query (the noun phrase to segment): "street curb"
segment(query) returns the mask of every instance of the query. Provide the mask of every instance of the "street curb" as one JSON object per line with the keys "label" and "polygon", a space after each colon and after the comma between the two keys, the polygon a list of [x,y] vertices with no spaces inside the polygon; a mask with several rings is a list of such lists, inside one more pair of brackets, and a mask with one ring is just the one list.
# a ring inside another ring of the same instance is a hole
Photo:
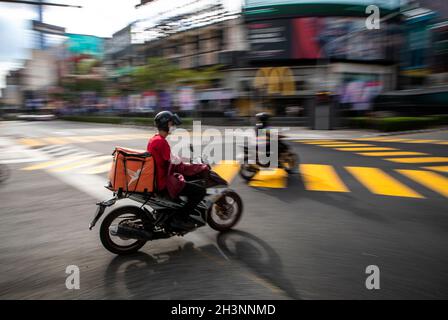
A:
{"label": "street curb", "polygon": [[426,133],[442,131],[448,130],[448,127],[440,127],[442,128],[428,129],[414,130],[404,131],[385,133],[381,133],[369,135],[366,135],[366,137],[388,136],[395,136],[407,134],[422,133]]}

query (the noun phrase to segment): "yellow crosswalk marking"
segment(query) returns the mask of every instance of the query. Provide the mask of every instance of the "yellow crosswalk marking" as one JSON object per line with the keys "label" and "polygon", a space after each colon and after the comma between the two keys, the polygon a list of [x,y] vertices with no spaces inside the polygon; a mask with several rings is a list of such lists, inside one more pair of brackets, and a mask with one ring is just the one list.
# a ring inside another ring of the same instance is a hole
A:
{"label": "yellow crosswalk marking", "polygon": [[396,148],[380,147],[368,147],[352,148],[348,147],[346,148],[337,148],[334,150],[343,151],[359,151],[357,152],[366,151],[388,151],[397,150]]}
{"label": "yellow crosswalk marking", "polygon": [[61,158],[57,160],[53,160],[44,162],[26,167],[21,169],[22,170],[28,171],[44,169],[63,164],[74,161],[91,156],[92,155],[80,155],[78,156],[70,156]]}
{"label": "yellow crosswalk marking", "polygon": [[345,185],[340,179],[333,167],[328,165],[308,164],[300,164],[300,171],[302,175],[304,182],[306,190],[317,191],[340,192],[349,192],[348,188]]}
{"label": "yellow crosswalk marking", "polygon": [[436,144],[444,145],[448,145],[448,141],[445,141],[441,142],[437,142]]}
{"label": "yellow crosswalk marking", "polygon": [[19,143],[32,147],[37,147],[46,145],[46,143],[39,139],[27,138],[22,138],[24,139],[19,139]]}
{"label": "yellow crosswalk marking", "polygon": [[398,181],[387,174],[381,170],[376,168],[362,167],[346,167],[347,170],[360,182],[368,189],[375,194],[389,196],[405,197],[416,198],[425,198],[419,194]]}
{"label": "yellow crosswalk marking", "polygon": [[287,188],[287,177],[288,175],[286,171],[282,169],[262,169],[255,175],[249,183],[249,185],[253,187],[274,188]]}
{"label": "yellow crosswalk marking", "polygon": [[418,139],[414,140],[411,140],[403,141],[403,143],[433,143],[438,141],[436,140],[427,140]]}
{"label": "yellow crosswalk marking", "polygon": [[101,165],[90,168],[80,172],[83,174],[90,174],[88,175],[99,174],[104,173],[109,171],[111,167],[112,163],[112,161],[109,163],[101,164]]}
{"label": "yellow crosswalk marking", "polygon": [[67,144],[68,142],[68,140],[63,138],[64,137],[48,137],[43,140],[46,141],[48,145],[49,144],[54,144],[58,145]]}
{"label": "yellow crosswalk marking", "polygon": [[228,160],[224,160],[213,166],[213,170],[229,183],[231,183],[234,178],[238,172],[240,167],[239,162],[237,161]]}
{"label": "yellow crosswalk marking", "polygon": [[448,173],[448,166],[433,166],[429,167],[424,167],[424,169],[426,169],[436,171],[447,173]]}
{"label": "yellow crosswalk marking", "polygon": [[311,140],[309,141],[303,142],[301,143],[308,144],[312,144],[310,145],[316,144],[314,145],[323,144],[335,144],[333,143],[349,144],[350,142],[337,141],[333,140]]}
{"label": "yellow crosswalk marking", "polygon": [[385,139],[380,139],[377,141],[382,142],[401,142],[409,140],[410,139],[396,138],[383,138]]}
{"label": "yellow crosswalk marking", "polygon": [[430,171],[416,170],[405,170],[399,169],[398,172],[419,183],[428,188],[448,198],[448,179],[436,173]]}
{"label": "yellow crosswalk marking", "polygon": [[448,162],[448,157],[420,157],[418,158],[388,158],[384,160],[386,160],[398,163],[406,163],[410,164],[423,163],[433,163]]}
{"label": "yellow crosswalk marking", "polygon": [[356,147],[373,147],[373,145],[369,144],[326,144],[322,145],[318,145],[318,146],[323,147]]}
{"label": "yellow crosswalk marking", "polygon": [[110,155],[106,155],[108,156],[99,156],[94,158],[86,159],[82,159],[79,161],[72,162],[68,164],[51,169],[50,170],[50,171],[55,172],[60,172],[67,171],[89,165],[95,165],[102,162],[106,160],[109,160],[109,165],[112,160],[112,156]]}
{"label": "yellow crosswalk marking", "polygon": [[420,152],[416,152],[398,151],[393,151],[389,152],[374,152],[362,153],[358,153],[358,155],[366,156],[379,157],[398,156],[413,156],[428,155],[428,154]]}

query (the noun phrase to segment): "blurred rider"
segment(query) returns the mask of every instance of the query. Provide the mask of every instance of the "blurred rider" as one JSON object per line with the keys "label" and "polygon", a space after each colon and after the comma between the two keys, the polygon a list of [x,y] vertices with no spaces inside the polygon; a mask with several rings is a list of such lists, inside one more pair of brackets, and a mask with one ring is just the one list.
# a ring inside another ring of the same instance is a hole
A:
{"label": "blurred rider", "polygon": [[[158,131],[149,141],[147,146],[147,150],[154,157],[156,169],[156,184],[158,192],[163,193],[167,193],[167,187],[169,170],[171,163],[171,152],[170,145],[165,138],[174,131],[178,125],[182,123],[179,117],[169,111],[161,111],[155,116],[154,121]],[[188,199],[185,205],[180,212],[176,216],[171,225],[177,228],[187,230],[196,227],[189,217],[189,215],[203,199],[206,193],[205,188],[193,183],[185,181],[179,181],[178,185],[173,187],[176,189],[176,196],[186,196]],[[174,180],[176,179],[171,179],[170,182]]]}

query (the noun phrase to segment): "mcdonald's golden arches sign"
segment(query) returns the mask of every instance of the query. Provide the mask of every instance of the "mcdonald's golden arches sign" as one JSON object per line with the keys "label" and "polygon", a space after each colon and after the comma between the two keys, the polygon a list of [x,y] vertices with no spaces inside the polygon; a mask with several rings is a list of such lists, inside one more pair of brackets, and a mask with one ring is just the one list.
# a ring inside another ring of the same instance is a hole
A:
{"label": "mcdonald's golden arches sign", "polygon": [[295,95],[295,82],[293,73],[291,69],[287,67],[265,67],[258,69],[254,81],[254,87],[258,89],[264,90],[268,95]]}

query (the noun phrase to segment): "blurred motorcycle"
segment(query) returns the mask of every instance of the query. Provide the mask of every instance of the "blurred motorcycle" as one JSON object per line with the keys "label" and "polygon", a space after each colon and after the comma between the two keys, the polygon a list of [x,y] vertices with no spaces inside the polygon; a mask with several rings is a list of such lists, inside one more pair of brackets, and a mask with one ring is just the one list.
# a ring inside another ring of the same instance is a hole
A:
{"label": "blurred motorcycle", "polygon": [[[185,204],[185,197],[178,200],[173,200],[166,196],[156,193],[120,192],[114,192],[112,199],[97,203],[97,210],[92,221],[89,226],[90,231],[104,213],[106,208],[114,205],[118,201],[124,199],[130,199],[142,205],[128,205],[117,208],[108,213],[100,227],[100,238],[103,245],[106,249],[115,254],[122,255],[134,253],[145,245],[149,241],[183,235],[207,224],[213,229],[220,231],[227,231],[236,225],[242,216],[243,204],[239,195],[229,188],[228,182],[211,169],[206,177],[199,177],[198,179],[189,181],[206,187],[207,194],[195,211],[190,214],[190,219],[195,221],[195,227],[190,230],[178,229],[171,224],[175,216]],[[199,157],[199,161],[203,163],[203,157]],[[112,191],[114,190],[109,186],[105,187]]]}
{"label": "blurred motorcycle", "polygon": [[[268,168],[272,165],[270,162],[264,163],[260,161],[261,155],[266,159],[269,157],[271,152],[270,147],[267,141],[261,142],[257,140],[257,144],[251,148],[246,145],[242,146],[243,150],[243,158],[239,170],[239,174],[244,180],[249,181],[263,168]],[[299,160],[298,155],[292,151],[290,146],[284,141],[285,136],[279,135],[278,146],[278,151],[272,151],[274,152],[278,152],[278,168],[283,169],[289,174],[296,173]],[[264,148],[259,148],[264,145]],[[252,149],[254,153],[251,152]]]}

